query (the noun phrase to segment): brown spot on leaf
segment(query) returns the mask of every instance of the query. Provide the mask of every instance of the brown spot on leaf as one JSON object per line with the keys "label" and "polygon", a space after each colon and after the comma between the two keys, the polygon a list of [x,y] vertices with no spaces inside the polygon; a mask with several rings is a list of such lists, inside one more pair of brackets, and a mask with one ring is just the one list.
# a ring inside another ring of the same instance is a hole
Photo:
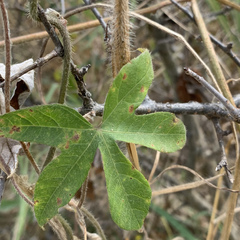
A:
{"label": "brown spot on leaf", "polygon": [[127,76],[126,72],[125,74],[124,72],[123,79],[124,80],[126,80]]}
{"label": "brown spot on leaf", "polygon": [[15,132],[20,132],[20,127],[18,127],[14,125],[10,131],[9,134],[13,134]]}
{"label": "brown spot on leaf", "polygon": [[135,168],[132,164],[131,169],[134,170],[135,170]]}
{"label": "brown spot on leaf", "polygon": [[38,204],[39,202],[40,201],[36,200],[34,201],[34,205]]}
{"label": "brown spot on leaf", "polygon": [[65,149],[68,149],[69,147],[69,142],[68,140],[65,146]]}
{"label": "brown spot on leaf", "polygon": [[173,119],[173,123],[176,124],[179,122],[179,119],[175,117]]}
{"label": "brown spot on leaf", "polygon": [[131,105],[129,108],[129,113],[132,113],[134,109],[134,105]]}
{"label": "brown spot on leaf", "polygon": [[141,93],[144,93],[144,86],[142,86],[140,90]]}
{"label": "brown spot on leaf", "polygon": [[33,110],[31,109],[28,110],[31,112],[33,112]]}
{"label": "brown spot on leaf", "polygon": [[57,198],[57,205],[61,205],[62,201],[62,199],[61,198]]}
{"label": "brown spot on leaf", "polygon": [[75,134],[72,138],[72,141],[78,141],[80,137],[79,134]]}

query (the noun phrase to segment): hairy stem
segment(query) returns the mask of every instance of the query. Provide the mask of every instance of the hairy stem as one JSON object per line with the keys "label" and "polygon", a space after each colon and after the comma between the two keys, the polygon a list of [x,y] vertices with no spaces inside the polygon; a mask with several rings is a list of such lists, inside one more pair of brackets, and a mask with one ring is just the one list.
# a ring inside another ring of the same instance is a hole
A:
{"label": "hairy stem", "polygon": [[102,240],[106,240],[106,237],[100,225],[93,215],[85,208],[82,205],[81,210],[83,213],[93,225],[96,229],[98,233]]}
{"label": "hairy stem", "polygon": [[34,203],[26,197],[24,193],[23,193],[21,189],[16,182],[14,177],[12,178],[11,178],[13,185],[15,189],[18,193],[23,199],[25,202],[28,202],[26,203],[32,207],[34,207]]}
{"label": "hairy stem", "polygon": [[73,240],[73,235],[72,230],[68,223],[67,222],[61,215],[57,214],[56,216],[51,219],[48,223],[56,234],[60,240]]}
{"label": "hairy stem", "polygon": [[130,61],[130,41],[129,34],[130,30],[129,15],[129,11],[128,0],[115,0],[114,8],[113,13],[113,32],[112,36],[113,40],[112,53],[112,69],[113,77],[115,77],[123,66]]}
{"label": "hairy stem", "polygon": [[[112,74],[114,79],[118,73],[123,66],[130,61],[131,57],[130,50],[130,32],[129,9],[129,4],[128,0],[115,0],[114,4],[113,15],[113,22],[112,45]],[[126,143],[127,148],[129,157],[134,166],[140,171],[140,166],[135,144],[131,143]]]}
{"label": "hairy stem", "polygon": [[[48,21],[58,29],[63,39],[64,54],[63,59],[64,57],[63,69],[62,78],[59,96],[58,99],[58,103],[63,104],[64,104],[67,90],[69,75],[70,71],[71,55],[71,43],[69,34],[65,25],[66,24],[66,20],[65,20],[61,17],[59,13],[52,9],[48,9],[46,13],[47,19]],[[51,147],[49,151],[46,159],[44,163],[43,168],[49,163],[50,163],[54,156],[56,149],[55,147]]]}
{"label": "hairy stem", "polygon": [[81,208],[84,202],[86,196],[88,183],[88,177],[89,179],[88,175],[86,179],[84,182],[81,187],[81,192],[80,199],[77,206],[79,208]]}
{"label": "hairy stem", "polygon": [[59,13],[52,9],[48,9],[46,13],[46,14],[48,21],[58,29],[63,39],[64,53],[64,58],[63,69],[61,86],[58,101],[58,103],[63,104],[65,101],[66,93],[68,84],[68,80],[70,71],[71,51],[71,43],[69,33],[67,29],[64,25],[66,22],[60,15]]}
{"label": "hairy stem", "polygon": [[10,30],[8,16],[3,0],[0,0],[0,6],[2,14],[3,24],[5,43],[5,91],[4,89],[5,95],[5,105],[6,113],[10,112],[10,83],[11,65],[11,47],[10,34]]}
{"label": "hairy stem", "polygon": [[38,12],[38,0],[30,0],[28,1],[29,13],[33,20],[38,21],[39,21]]}

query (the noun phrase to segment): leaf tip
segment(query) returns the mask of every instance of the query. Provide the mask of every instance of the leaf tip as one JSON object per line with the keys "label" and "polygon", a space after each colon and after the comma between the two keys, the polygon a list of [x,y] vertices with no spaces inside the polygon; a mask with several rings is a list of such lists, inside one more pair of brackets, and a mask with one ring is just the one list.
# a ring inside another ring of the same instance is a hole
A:
{"label": "leaf tip", "polygon": [[147,50],[148,51],[147,49],[143,48],[138,48],[137,50],[142,53]]}

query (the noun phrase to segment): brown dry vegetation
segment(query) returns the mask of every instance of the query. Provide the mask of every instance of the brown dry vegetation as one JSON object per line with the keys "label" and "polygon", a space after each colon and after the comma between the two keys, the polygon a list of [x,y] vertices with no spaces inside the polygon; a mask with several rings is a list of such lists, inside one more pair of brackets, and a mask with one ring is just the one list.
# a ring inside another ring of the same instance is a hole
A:
{"label": "brown dry vegetation", "polygon": [[[213,235],[210,239],[220,239],[224,221],[224,213],[228,213],[228,200],[231,192],[224,190],[219,191],[219,198],[215,206],[217,190],[204,182],[200,187],[196,183],[201,179],[187,170],[179,167],[172,168],[167,171],[151,186],[153,191],[165,190],[152,198],[152,204],[142,231],[126,232],[117,227],[112,220],[109,212],[107,194],[101,160],[101,155],[97,153],[90,173],[87,196],[84,204],[98,220],[108,239],[178,239],[206,239],[209,231],[211,214],[216,211],[211,228]],[[148,48],[152,55],[155,73],[155,78],[148,95],[158,102],[166,103],[196,101],[204,103],[209,102],[216,102],[215,98],[195,81],[183,75],[183,67],[189,67],[211,82],[202,64],[195,58],[182,42],[141,20],[133,19],[132,42],[133,56],[137,48]],[[205,179],[210,178],[219,174],[215,169],[221,157],[216,134],[211,121],[203,116],[187,116],[177,115],[183,120],[187,130],[187,143],[181,151],[168,154],[161,152],[153,179],[164,170],[172,166],[178,165],[185,166],[195,171]],[[71,35],[74,54],[72,59],[80,67],[91,64],[91,68],[85,77],[87,88],[92,94],[93,100],[99,103],[103,103],[112,80],[109,59],[104,41],[104,32],[100,26],[73,32]],[[0,208],[0,239],[4,240],[13,239],[58,239],[48,225],[44,231],[39,228],[32,211],[20,198],[8,181]],[[233,8],[222,12],[226,5],[219,4],[215,1],[205,0],[198,3],[201,12],[209,32],[224,44],[233,43],[233,52],[239,56],[240,46],[240,15],[238,10]],[[149,18],[182,35],[209,67],[210,64],[206,48],[199,38],[199,28],[171,3],[155,11],[144,14]],[[39,23],[34,23],[25,11],[27,2],[23,0],[6,0],[10,22],[11,38],[44,31],[44,27]],[[62,69],[62,59],[56,58],[46,64],[42,69],[41,85],[44,98],[47,103],[53,103],[57,101]],[[12,44],[12,63],[18,63],[29,58],[38,59],[43,43],[43,39]],[[239,67],[223,52],[219,48],[215,47],[218,59],[226,79],[239,79]],[[156,157],[156,151],[137,146],[142,172],[148,180]],[[224,138],[225,149],[227,154],[229,167],[234,167],[236,160],[236,142],[232,133]],[[71,75],[66,105],[73,107],[80,107],[82,102],[77,93],[77,86],[74,79]],[[36,182],[37,176],[25,156],[19,156],[18,174],[28,174],[29,178],[32,183]],[[49,149],[45,146],[32,144],[30,150],[40,167]],[[73,16],[68,19],[68,26],[96,19],[89,9],[88,11]],[[78,238],[83,236],[76,222],[74,214],[63,209],[61,213],[68,220]],[[240,214],[236,213],[233,221],[230,239],[239,239],[240,223]],[[42,104],[41,95],[36,86],[33,92],[25,105],[31,105]],[[232,185],[225,176],[211,181],[215,186],[228,188],[232,189]],[[132,3],[133,11],[139,7],[153,6],[160,1],[141,1]],[[61,8],[60,1],[41,1],[41,7],[46,8],[51,7],[57,10]],[[65,1],[66,10],[77,8],[82,5],[82,1]],[[232,81],[228,84],[232,94],[236,95],[239,91],[239,82]],[[231,129],[230,121],[220,120],[223,130]],[[50,52],[54,47],[49,40],[44,53]],[[94,227],[86,220],[88,232],[95,232]],[[0,59],[4,64],[4,49],[0,47]],[[184,184],[192,183],[191,189],[185,190]],[[186,1],[182,5],[190,9],[191,3]],[[109,14],[107,10],[99,9],[102,14]],[[240,4],[238,0],[231,1]],[[2,33],[0,40],[4,40]]]}

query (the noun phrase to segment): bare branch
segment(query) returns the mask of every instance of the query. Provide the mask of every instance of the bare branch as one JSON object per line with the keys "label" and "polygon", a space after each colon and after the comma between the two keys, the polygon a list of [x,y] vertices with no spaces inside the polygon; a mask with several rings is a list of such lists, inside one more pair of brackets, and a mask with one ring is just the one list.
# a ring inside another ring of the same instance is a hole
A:
{"label": "bare branch", "polygon": [[[238,67],[240,67],[240,60],[236,55],[236,54],[232,52],[232,43],[227,43],[229,44],[225,45],[217,39],[212,35],[211,34],[209,35],[212,42],[217,46],[226,54],[235,62]],[[181,11],[185,13],[192,22],[196,25],[196,23],[195,19],[193,15],[188,9],[184,7],[176,1],[175,0],[171,0],[171,2],[177,6]]]}
{"label": "bare branch", "polygon": [[239,122],[240,120],[240,113],[239,109],[235,108],[230,102],[230,101],[221,94],[212,86],[202,77],[198,75],[198,74],[194,72],[190,69],[188,68],[184,68],[185,73],[190,76],[194,78],[196,80],[202,85],[210,92],[225,106],[229,113],[232,117],[234,121]]}

